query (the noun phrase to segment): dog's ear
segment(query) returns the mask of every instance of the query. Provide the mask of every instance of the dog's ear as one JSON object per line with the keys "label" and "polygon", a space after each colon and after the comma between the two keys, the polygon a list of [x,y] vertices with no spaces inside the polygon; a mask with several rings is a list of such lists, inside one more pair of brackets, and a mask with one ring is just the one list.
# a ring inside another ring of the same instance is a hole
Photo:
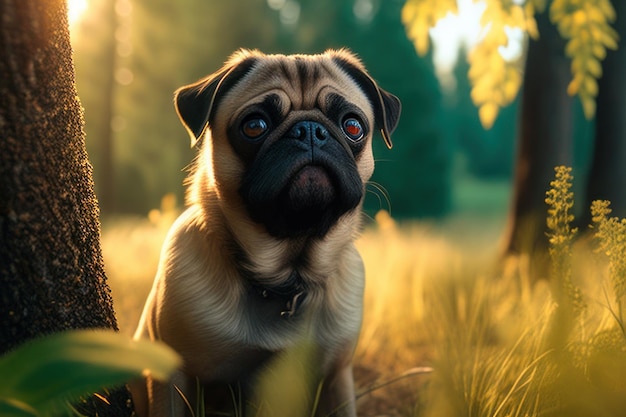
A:
{"label": "dog's ear", "polygon": [[236,84],[250,69],[256,61],[256,52],[252,51],[241,50],[233,55],[220,70],[192,84],[179,88],[174,95],[174,102],[177,114],[190,135],[192,147],[196,146],[201,140],[211,120],[212,112],[224,94]]}
{"label": "dog's ear", "polygon": [[376,126],[380,131],[383,138],[388,148],[392,148],[391,134],[397,126],[401,111],[401,102],[396,96],[380,88],[373,78],[368,74],[358,59],[349,52],[345,50],[337,51],[333,59],[336,64],[358,83],[370,100],[374,108]]}

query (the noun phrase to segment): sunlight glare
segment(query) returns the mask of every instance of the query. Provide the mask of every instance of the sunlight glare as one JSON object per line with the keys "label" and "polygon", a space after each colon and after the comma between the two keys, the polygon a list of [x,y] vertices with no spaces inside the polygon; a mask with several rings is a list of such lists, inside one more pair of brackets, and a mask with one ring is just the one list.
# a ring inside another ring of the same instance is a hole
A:
{"label": "sunlight glare", "polygon": [[277,11],[281,10],[284,6],[286,2],[286,0],[267,0],[268,6],[273,10],[277,10]]}
{"label": "sunlight glare", "polygon": [[433,59],[435,66],[437,75],[442,85],[446,89],[454,89],[456,84],[453,73],[460,51],[464,49],[467,50],[474,46],[479,40],[482,28],[480,22],[480,20],[486,6],[483,2],[475,2],[472,0],[458,0],[458,15],[449,14],[438,22],[436,26],[431,29],[430,33],[433,43]]}
{"label": "sunlight glare", "polygon": [[[480,23],[481,17],[487,5],[482,1],[466,0],[457,0],[458,10],[458,15],[449,14],[438,22],[436,26],[431,29],[430,33],[433,44],[433,60],[438,78],[443,88],[450,91],[457,87],[453,71],[459,57],[459,53],[463,51],[467,52],[480,41],[484,30]],[[513,61],[517,59],[523,54],[523,47],[524,35],[523,31],[517,28],[504,27],[509,41],[506,47],[500,47],[499,52],[506,61]],[[518,4],[524,0],[513,0],[514,3]]]}
{"label": "sunlight glare", "polygon": [[87,9],[88,7],[88,0],[68,0],[67,4],[68,12],[68,20],[71,29],[76,23],[78,23],[81,18]]}
{"label": "sunlight glare", "polygon": [[284,25],[291,26],[295,26],[298,22],[300,17],[301,7],[300,3],[296,1],[291,0],[287,0],[284,4],[280,11],[280,20]]}
{"label": "sunlight glare", "polygon": [[509,41],[506,47],[500,47],[498,50],[500,54],[505,60],[509,61],[513,61],[517,59],[521,56],[523,52],[523,47],[524,33],[520,28],[515,28],[505,27],[505,31],[507,35]]}

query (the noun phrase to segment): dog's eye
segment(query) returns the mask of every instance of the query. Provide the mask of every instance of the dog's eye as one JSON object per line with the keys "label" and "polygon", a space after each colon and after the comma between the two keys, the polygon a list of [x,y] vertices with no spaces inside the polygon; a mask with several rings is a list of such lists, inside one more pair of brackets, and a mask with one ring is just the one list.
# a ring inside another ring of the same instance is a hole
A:
{"label": "dog's eye", "polygon": [[259,116],[252,116],[244,121],[241,128],[243,135],[250,139],[258,139],[264,135],[269,129],[268,122],[263,118]]}
{"label": "dog's eye", "polygon": [[364,129],[360,121],[353,117],[347,117],[342,124],[342,128],[344,132],[349,139],[353,141],[358,141],[364,137]]}

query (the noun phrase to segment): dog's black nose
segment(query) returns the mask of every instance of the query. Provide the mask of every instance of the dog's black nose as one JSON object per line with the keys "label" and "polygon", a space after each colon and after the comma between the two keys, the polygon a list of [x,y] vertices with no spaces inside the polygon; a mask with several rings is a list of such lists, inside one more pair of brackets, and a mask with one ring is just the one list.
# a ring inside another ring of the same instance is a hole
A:
{"label": "dog's black nose", "polygon": [[302,140],[300,141],[321,142],[326,141],[329,137],[329,133],[327,129],[321,124],[317,122],[311,121],[300,121],[292,126],[289,132],[288,137],[295,139]]}

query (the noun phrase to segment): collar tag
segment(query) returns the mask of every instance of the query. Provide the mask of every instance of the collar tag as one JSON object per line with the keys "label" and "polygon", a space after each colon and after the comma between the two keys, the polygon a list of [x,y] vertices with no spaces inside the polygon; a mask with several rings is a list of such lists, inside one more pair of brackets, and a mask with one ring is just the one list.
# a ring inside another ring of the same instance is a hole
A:
{"label": "collar tag", "polygon": [[296,313],[299,306],[298,302],[299,302],[300,297],[305,293],[302,291],[294,295],[294,296],[291,300],[287,302],[286,306],[287,310],[285,310],[280,313],[281,317],[289,318],[293,317],[295,313]]}

